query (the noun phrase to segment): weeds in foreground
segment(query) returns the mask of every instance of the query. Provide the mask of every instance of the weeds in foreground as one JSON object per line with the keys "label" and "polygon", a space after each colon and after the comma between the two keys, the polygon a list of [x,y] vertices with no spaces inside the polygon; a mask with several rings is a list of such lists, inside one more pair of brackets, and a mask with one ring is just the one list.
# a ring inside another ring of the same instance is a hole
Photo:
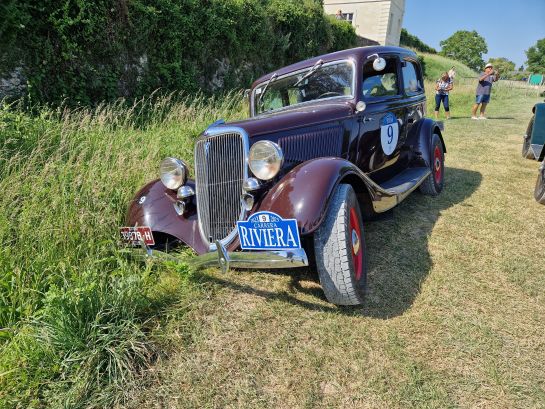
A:
{"label": "weeds in foreground", "polygon": [[239,94],[231,94],[221,99],[206,100],[203,96],[191,99],[174,95],[140,100],[128,107],[123,101],[90,109],[61,109],[37,108],[32,116],[13,105],[0,105],[0,280],[0,406],[107,406],[124,398],[127,385],[134,381],[157,353],[152,334],[166,302],[179,302],[189,282],[178,279],[187,272],[170,269],[177,279],[170,281],[171,289],[156,289],[161,281],[152,269],[142,270],[142,264],[125,259],[117,250],[117,228],[123,224],[127,205],[137,189],[146,182],[156,177],[158,163],[166,155],[192,157],[193,140],[209,124],[219,118],[231,119],[242,115],[242,99]]}

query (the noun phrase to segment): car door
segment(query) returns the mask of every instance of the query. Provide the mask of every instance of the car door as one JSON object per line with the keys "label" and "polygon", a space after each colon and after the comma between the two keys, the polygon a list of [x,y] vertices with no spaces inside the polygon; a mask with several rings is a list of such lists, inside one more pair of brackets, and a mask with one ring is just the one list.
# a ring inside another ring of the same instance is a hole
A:
{"label": "car door", "polygon": [[359,130],[358,156],[357,165],[379,183],[392,177],[395,173],[395,165],[399,157],[400,149],[406,138],[406,108],[403,103],[403,99],[401,83],[400,61],[397,55],[387,55],[382,57],[386,60],[386,67],[381,71],[373,70],[373,60],[365,61],[362,76],[361,98],[366,104],[366,109],[358,114]]}
{"label": "car door", "polygon": [[405,122],[407,127],[406,134],[408,134],[413,125],[423,118],[426,108],[422,74],[419,63],[414,58],[406,57],[402,62],[402,73],[403,89],[406,112]]}

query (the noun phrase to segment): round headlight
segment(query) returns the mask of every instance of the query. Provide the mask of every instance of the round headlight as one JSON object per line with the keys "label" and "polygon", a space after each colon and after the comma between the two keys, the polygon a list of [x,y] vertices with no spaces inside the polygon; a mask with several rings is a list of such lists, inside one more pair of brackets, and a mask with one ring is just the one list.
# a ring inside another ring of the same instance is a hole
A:
{"label": "round headlight", "polygon": [[187,167],[184,162],[178,159],[169,157],[163,160],[160,165],[160,178],[163,184],[169,189],[176,190],[186,182],[187,176]]}
{"label": "round headlight", "polygon": [[279,171],[283,162],[283,154],[281,148],[276,143],[269,141],[259,141],[252,146],[249,153],[249,167],[253,174],[258,178],[262,180],[271,180]]}

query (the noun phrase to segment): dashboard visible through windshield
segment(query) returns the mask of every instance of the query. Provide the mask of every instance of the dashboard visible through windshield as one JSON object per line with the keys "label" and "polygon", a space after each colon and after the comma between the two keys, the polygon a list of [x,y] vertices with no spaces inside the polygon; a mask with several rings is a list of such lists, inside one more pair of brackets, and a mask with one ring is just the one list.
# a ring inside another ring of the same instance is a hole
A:
{"label": "dashboard visible through windshield", "polygon": [[351,98],[354,93],[354,64],[350,61],[341,61],[317,65],[293,74],[273,79],[256,87],[253,94],[255,115],[294,106],[312,101],[329,98]]}

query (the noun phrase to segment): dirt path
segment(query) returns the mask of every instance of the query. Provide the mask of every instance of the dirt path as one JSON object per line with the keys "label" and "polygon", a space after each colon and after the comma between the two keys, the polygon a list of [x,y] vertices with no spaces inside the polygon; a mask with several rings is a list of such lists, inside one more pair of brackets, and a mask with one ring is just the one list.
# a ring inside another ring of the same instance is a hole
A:
{"label": "dirt path", "polygon": [[537,172],[537,163],[520,158],[521,136],[525,129],[531,106],[539,99],[508,91],[489,106],[489,121],[471,121],[464,110],[453,111],[454,119],[446,123],[446,191],[436,199],[414,194],[396,209],[392,219],[366,224],[365,232],[370,260],[369,293],[363,308],[336,308],[325,301],[315,276],[309,272],[278,273],[232,272],[224,275],[213,269],[200,277],[210,296],[194,306],[187,320],[173,325],[172,336],[180,348],[167,360],[158,362],[153,371],[154,384],[134,395],[133,407],[195,408],[306,408],[329,407],[357,408],[456,407],[545,407],[545,273],[542,260],[545,226],[545,207],[534,202],[532,194]]}

